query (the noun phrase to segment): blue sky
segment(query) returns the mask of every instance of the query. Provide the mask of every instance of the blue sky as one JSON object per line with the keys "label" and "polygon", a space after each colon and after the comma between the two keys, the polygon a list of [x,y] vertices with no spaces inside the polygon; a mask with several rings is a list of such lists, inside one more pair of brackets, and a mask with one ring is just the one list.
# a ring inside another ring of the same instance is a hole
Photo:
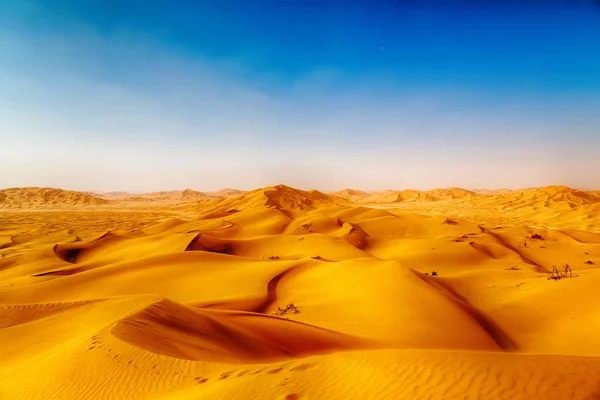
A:
{"label": "blue sky", "polygon": [[459,186],[469,188],[511,188],[563,184],[584,189],[600,188],[600,16],[600,6],[593,1],[435,1],[431,0],[305,1],[204,0],[192,1],[50,1],[4,0],[0,2],[0,187],[49,186],[80,190],[115,190],[144,191],[189,188],[207,190],[229,187],[249,189],[281,183],[305,189],[335,190],[348,187],[370,190]]}

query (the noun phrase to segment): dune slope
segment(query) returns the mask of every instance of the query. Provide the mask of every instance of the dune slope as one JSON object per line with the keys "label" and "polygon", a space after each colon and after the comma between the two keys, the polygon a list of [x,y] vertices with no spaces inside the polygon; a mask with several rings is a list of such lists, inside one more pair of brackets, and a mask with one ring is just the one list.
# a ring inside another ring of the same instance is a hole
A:
{"label": "dune slope", "polygon": [[81,192],[50,188],[29,187],[31,188],[13,188],[0,190],[0,208],[44,208],[49,209],[82,206],[98,206],[108,204],[108,201],[99,197]]}
{"label": "dune slope", "polygon": [[[597,310],[600,281],[600,232],[594,232],[596,196],[560,187],[540,188],[522,192],[477,195],[456,189],[429,193],[437,201],[406,201],[361,207],[339,196],[365,197],[361,192],[346,191],[332,195],[278,185],[207,203],[188,203],[150,210],[95,209],[96,204],[72,194],[23,189],[36,195],[55,194],[36,211],[13,209],[0,212],[4,222],[0,230],[0,399],[364,399],[400,398],[421,399],[600,399],[600,315]],[[549,279],[554,266],[561,279]],[[504,209],[501,220],[494,211]],[[43,211],[53,203],[57,210]]]}

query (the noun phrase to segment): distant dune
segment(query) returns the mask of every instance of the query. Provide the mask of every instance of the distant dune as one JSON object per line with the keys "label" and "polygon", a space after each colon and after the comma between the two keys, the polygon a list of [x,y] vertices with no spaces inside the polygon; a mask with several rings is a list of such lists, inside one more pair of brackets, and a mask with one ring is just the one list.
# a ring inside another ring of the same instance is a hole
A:
{"label": "distant dune", "polygon": [[558,185],[489,195],[461,189],[387,191],[373,194],[350,189],[330,194],[278,185],[237,194],[225,190],[221,198],[190,190],[153,193],[135,200],[105,200],[88,194],[57,189],[29,188],[0,190],[0,215],[0,344],[0,381],[0,398],[15,400],[154,400],[247,399],[284,400],[337,399],[377,400],[381,399],[600,400],[600,348],[598,311],[600,276],[600,196]]}
{"label": "distant dune", "polygon": [[426,191],[413,190],[409,189],[398,191],[389,190],[378,192],[367,192],[351,189],[347,189],[337,192],[329,193],[331,194],[358,203],[386,203],[409,202],[425,202],[469,198],[479,195],[475,192],[458,188],[449,188],[445,189],[437,189]]}
{"label": "distant dune", "polygon": [[186,201],[191,201],[204,200],[212,197],[202,192],[195,191],[190,189],[186,189],[184,190],[177,190],[169,191],[153,192],[141,194],[132,195],[123,199],[128,200],[138,200],[142,199],[153,200]]}
{"label": "distant dune", "polygon": [[120,191],[116,191],[114,192],[97,193],[93,192],[86,192],[87,194],[107,200],[119,200],[134,196],[133,194],[126,192]]}
{"label": "distant dune", "polygon": [[515,190],[507,189],[474,189],[472,191],[480,195],[489,195],[504,194],[509,193],[514,191]]}
{"label": "distant dune", "polygon": [[292,207],[303,210],[326,205],[339,205],[351,203],[376,205],[381,204],[420,203],[450,201],[474,202],[474,204],[486,204],[503,205],[509,207],[544,207],[558,209],[572,209],[583,206],[599,205],[600,199],[600,191],[582,191],[563,186],[553,186],[514,190],[503,189],[495,190],[476,190],[472,191],[459,188],[436,189],[425,191],[407,189],[399,191],[388,190],[377,192],[369,192],[352,189],[347,189],[327,194],[315,190],[305,191],[291,188],[284,185],[278,185],[247,192],[229,188],[207,193],[189,189],[136,194],[125,192],[89,193],[50,188],[15,188],[0,190],[0,208],[23,208],[38,209],[74,207],[92,207],[133,203],[158,204],[188,203],[202,201],[209,201],[220,208],[238,209],[267,206],[278,208]]}
{"label": "distant dune", "polygon": [[330,195],[338,197],[349,200],[355,202],[360,202],[372,195],[367,192],[358,190],[350,189],[345,189],[343,190],[329,193]]}
{"label": "distant dune", "polygon": [[571,210],[579,207],[600,203],[600,197],[591,192],[586,192],[574,189],[564,186],[548,186],[538,188],[515,191],[481,197],[475,200],[475,204],[492,204],[503,205],[509,207],[542,207],[560,210]]}
{"label": "distant dune", "polygon": [[237,196],[241,194],[245,193],[245,191],[230,188],[226,188],[215,192],[207,192],[206,194],[213,197],[222,198],[228,198]]}
{"label": "distant dune", "polygon": [[334,196],[328,195],[315,190],[307,191],[296,189],[283,185],[278,185],[259,189],[252,191],[243,193],[237,196],[226,199],[221,202],[217,203],[218,209],[223,211],[230,210],[243,210],[249,208],[265,207],[270,208],[296,210],[307,210],[325,206],[332,206],[343,200],[341,198],[337,200]]}
{"label": "distant dune", "polygon": [[0,190],[0,208],[58,208],[80,206],[100,206],[108,203],[107,200],[81,192],[50,188],[28,187],[30,188],[13,188]]}
{"label": "distant dune", "polygon": [[428,196],[436,200],[449,200],[458,199],[469,198],[477,196],[477,193],[467,190],[459,188],[450,188],[446,189],[436,189],[425,192]]}
{"label": "distant dune", "polygon": [[244,193],[244,191],[230,188],[226,188],[215,192],[203,192],[195,191],[190,189],[141,193],[132,193],[120,191],[118,192],[111,192],[99,193],[85,192],[88,194],[108,200],[148,201],[158,201],[162,200],[171,201],[195,201],[216,198],[229,198]]}

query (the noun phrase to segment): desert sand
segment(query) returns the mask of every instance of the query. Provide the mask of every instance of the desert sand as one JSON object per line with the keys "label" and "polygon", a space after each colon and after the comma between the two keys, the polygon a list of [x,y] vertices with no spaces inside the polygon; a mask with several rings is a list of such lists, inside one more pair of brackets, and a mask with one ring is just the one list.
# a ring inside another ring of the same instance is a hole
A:
{"label": "desert sand", "polygon": [[[600,194],[560,186],[517,190],[467,190],[455,188],[426,191],[409,190],[372,193],[350,189],[327,194],[279,185],[246,192],[230,189],[209,193],[188,190],[147,194],[112,193],[100,194],[40,188],[14,188],[0,191],[0,400],[95,399],[191,400],[212,399],[600,399]],[[556,279],[549,279],[554,266],[561,273]]]}

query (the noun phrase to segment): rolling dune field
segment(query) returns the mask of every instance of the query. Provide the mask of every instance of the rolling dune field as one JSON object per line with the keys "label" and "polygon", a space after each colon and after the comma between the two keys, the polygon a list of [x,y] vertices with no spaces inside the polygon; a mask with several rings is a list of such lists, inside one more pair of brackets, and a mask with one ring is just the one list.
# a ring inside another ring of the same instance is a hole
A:
{"label": "rolling dune field", "polygon": [[597,192],[585,192],[565,187],[546,187],[515,191],[470,191],[459,189],[368,193],[351,189],[328,194],[280,185],[246,192],[229,189],[211,194],[183,191],[138,195],[123,193],[96,194],[34,188],[0,190],[0,400],[124,399],[159,400],[254,399],[292,400],[321,399],[555,399],[600,400],[600,200]]}

